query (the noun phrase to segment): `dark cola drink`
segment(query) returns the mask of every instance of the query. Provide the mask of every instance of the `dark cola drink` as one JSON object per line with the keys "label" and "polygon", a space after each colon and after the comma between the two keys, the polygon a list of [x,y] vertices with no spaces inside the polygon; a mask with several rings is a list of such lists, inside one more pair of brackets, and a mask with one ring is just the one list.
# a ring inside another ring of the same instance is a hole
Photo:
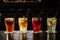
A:
{"label": "dark cola drink", "polygon": [[14,18],[5,18],[5,20],[6,32],[13,32],[14,30]]}

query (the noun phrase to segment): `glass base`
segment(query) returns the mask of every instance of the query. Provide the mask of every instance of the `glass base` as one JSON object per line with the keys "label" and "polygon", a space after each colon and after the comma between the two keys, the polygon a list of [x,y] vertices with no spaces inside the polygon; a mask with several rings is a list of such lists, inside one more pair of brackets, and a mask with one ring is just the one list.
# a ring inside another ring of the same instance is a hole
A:
{"label": "glass base", "polygon": [[42,33],[44,31],[39,30],[41,31],[35,31],[37,32],[32,31],[32,33]]}
{"label": "glass base", "polygon": [[6,32],[6,31],[3,33],[16,33],[14,32]]}
{"label": "glass base", "polygon": [[26,32],[17,31],[19,32],[17,33],[30,33],[28,31]]}
{"label": "glass base", "polygon": [[57,33],[57,31],[52,32],[46,31],[46,33]]}

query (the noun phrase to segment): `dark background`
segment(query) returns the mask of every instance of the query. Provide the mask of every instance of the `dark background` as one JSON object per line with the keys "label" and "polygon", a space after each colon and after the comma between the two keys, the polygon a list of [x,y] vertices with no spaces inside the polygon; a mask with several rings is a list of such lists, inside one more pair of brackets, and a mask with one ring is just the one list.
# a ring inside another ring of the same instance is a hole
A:
{"label": "dark background", "polygon": [[[18,22],[18,18],[24,16],[28,18],[29,19],[28,23],[29,21],[28,28],[26,29],[31,30],[32,30],[31,18],[36,16],[37,17],[41,17],[42,19],[42,29],[40,30],[47,30],[46,18],[49,17],[54,17],[56,15],[57,20],[57,24],[56,29],[58,32],[60,29],[59,30],[60,26],[60,8],[59,4],[60,6],[60,1],[58,0],[42,0],[41,2],[31,3],[4,3],[3,0],[0,0],[0,30],[5,30],[4,18],[9,17],[14,17],[15,19],[15,30],[19,30]],[[27,13],[27,11],[29,7],[29,11]],[[57,16],[56,14],[57,12]]]}

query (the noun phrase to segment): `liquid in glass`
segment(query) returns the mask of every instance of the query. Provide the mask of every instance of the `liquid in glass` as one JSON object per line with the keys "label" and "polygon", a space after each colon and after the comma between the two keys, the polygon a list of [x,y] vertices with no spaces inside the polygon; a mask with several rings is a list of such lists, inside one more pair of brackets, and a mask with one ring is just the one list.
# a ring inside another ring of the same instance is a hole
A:
{"label": "liquid in glass", "polygon": [[47,28],[48,32],[55,32],[56,26],[57,21],[56,23],[57,19],[54,17],[52,18],[47,18]]}
{"label": "liquid in glass", "polygon": [[5,18],[5,20],[6,32],[14,32],[14,18]]}
{"label": "liquid in glass", "polygon": [[34,33],[35,32],[39,32],[41,29],[41,25],[42,19],[40,18],[32,18],[32,24]]}
{"label": "liquid in glass", "polygon": [[28,20],[27,18],[18,18],[19,28],[22,33],[26,33],[27,32]]}

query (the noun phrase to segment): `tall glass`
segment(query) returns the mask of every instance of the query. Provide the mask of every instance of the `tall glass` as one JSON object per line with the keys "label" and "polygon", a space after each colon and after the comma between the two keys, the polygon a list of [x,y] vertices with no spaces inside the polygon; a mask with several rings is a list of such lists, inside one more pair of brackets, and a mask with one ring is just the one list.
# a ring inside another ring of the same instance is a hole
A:
{"label": "tall glass", "polygon": [[47,31],[51,33],[57,32],[55,31],[56,27],[57,20],[54,16],[53,18],[47,18]]}
{"label": "tall glass", "polygon": [[26,33],[27,32],[28,20],[27,18],[18,18],[19,29],[21,32],[22,33]]}
{"label": "tall glass", "polygon": [[14,31],[14,18],[5,18],[5,22],[6,30],[7,33],[13,33]]}
{"label": "tall glass", "polygon": [[41,26],[42,18],[32,18],[32,24],[34,33],[35,32],[40,32],[41,28]]}

